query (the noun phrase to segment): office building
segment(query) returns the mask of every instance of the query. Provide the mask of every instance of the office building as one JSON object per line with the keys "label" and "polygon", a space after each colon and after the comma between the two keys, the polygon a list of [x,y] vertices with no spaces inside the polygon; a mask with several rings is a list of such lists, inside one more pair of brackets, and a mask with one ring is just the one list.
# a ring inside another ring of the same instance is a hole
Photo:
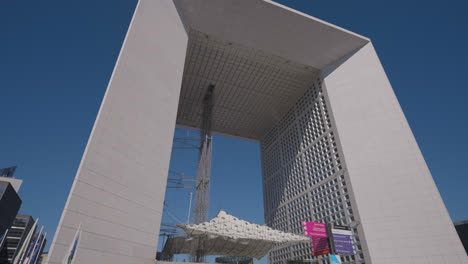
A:
{"label": "office building", "polygon": [[3,181],[2,182],[0,178],[0,237],[4,234],[6,230],[10,228],[20,208],[22,202],[12,185],[8,182]]}
{"label": "office building", "polygon": [[[204,98],[210,85],[215,85],[211,129],[215,133],[258,142],[261,146],[265,221],[274,228],[296,233],[301,232],[301,221],[329,221],[352,226],[359,255],[345,258],[346,262],[368,263],[468,263],[467,257],[443,202],[370,39],[267,0],[140,0],[136,9],[67,201],[48,256],[48,264],[62,263],[81,223],[82,230],[76,256],[77,263],[145,264],[154,262],[162,212],[174,130],[176,125],[196,129],[200,127]],[[311,249],[305,246],[277,248],[269,256],[269,263],[284,263],[308,258]]]}
{"label": "office building", "polygon": [[15,172],[17,167],[15,166],[11,166],[13,167],[4,168],[0,169],[0,183],[1,181],[5,182],[9,182],[18,194],[22,183],[22,180],[14,178],[14,174]]}
{"label": "office building", "polygon": [[454,223],[455,227],[456,230],[464,247],[467,254],[468,254],[468,220],[464,220],[466,221],[462,221]]}
{"label": "office building", "polygon": [[10,167],[4,168],[0,168],[0,177],[3,177],[12,178],[15,172],[17,167],[16,166],[12,166]]}
{"label": "office building", "polygon": [[13,222],[13,223],[7,235],[7,238],[3,249],[0,255],[0,263],[8,264],[13,263],[14,258],[23,244],[34,223],[34,219],[30,216],[26,215],[17,215]]}

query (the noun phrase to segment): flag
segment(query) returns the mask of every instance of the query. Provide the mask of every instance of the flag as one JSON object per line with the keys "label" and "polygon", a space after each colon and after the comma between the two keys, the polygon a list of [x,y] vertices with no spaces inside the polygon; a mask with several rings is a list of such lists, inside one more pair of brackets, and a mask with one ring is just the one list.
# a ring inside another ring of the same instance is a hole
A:
{"label": "flag", "polygon": [[81,234],[81,222],[80,224],[73,239],[69,249],[63,261],[63,264],[71,264],[73,263],[74,257],[76,254],[77,249]]}
{"label": "flag", "polygon": [[45,233],[42,237],[42,239],[35,251],[32,257],[31,258],[30,264],[36,264],[39,258],[38,256],[41,252],[40,251],[43,247],[47,236],[47,232],[45,232]]}
{"label": "flag", "polygon": [[38,232],[37,236],[31,245],[25,259],[24,258],[23,264],[29,264],[31,260],[31,258],[35,250],[35,249],[38,245],[41,238],[42,233],[44,226],[42,226],[39,233]]}

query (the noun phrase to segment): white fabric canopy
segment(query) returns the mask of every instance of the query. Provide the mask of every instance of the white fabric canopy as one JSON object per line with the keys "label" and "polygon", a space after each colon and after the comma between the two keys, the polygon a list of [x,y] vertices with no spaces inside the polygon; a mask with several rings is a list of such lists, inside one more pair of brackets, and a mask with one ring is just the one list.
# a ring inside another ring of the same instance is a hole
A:
{"label": "white fabric canopy", "polygon": [[305,236],[292,234],[273,229],[264,225],[253,224],[228,214],[221,209],[217,216],[210,221],[195,225],[179,225],[187,234],[190,238],[173,238],[166,244],[165,249],[166,253],[173,254],[190,254],[195,248],[199,248],[203,249],[205,255],[216,255],[235,256],[254,257],[258,259],[262,258],[277,243],[285,243],[289,244],[304,243],[310,243],[310,238]]}
{"label": "white fabric canopy", "polygon": [[264,225],[259,225],[245,221],[226,213],[225,211],[221,209],[217,216],[207,222],[196,225],[183,225],[181,226],[188,235],[201,235],[208,234],[218,236],[228,237],[234,239],[249,239],[262,240],[280,243],[295,243],[310,242],[310,238],[302,235],[297,235],[276,230]]}

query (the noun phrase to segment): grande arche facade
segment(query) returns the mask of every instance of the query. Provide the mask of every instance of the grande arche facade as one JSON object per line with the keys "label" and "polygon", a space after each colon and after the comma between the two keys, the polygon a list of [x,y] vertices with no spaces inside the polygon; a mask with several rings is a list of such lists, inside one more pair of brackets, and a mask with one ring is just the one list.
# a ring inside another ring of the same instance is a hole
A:
{"label": "grande arche facade", "polygon": [[[261,148],[265,222],[273,228],[293,233],[302,233],[302,221],[331,222],[353,226],[358,255],[344,259],[350,263],[468,263],[467,258],[444,204],[373,46],[369,39],[268,0],[140,0],[137,6],[54,237],[47,264],[61,264],[81,222],[82,232],[74,263],[111,263],[133,264],[154,263],[162,213],[174,128],[178,126],[197,129],[201,122],[203,97],[209,85],[215,85],[212,128],[215,133],[258,142]],[[299,260],[310,258],[310,246],[305,244],[271,250],[268,263],[281,263],[293,259]]]}

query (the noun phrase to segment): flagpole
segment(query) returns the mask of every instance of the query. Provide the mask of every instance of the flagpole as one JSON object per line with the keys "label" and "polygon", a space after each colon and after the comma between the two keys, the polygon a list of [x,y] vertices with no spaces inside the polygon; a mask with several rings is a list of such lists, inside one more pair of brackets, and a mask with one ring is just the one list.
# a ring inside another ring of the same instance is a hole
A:
{"label": "flagpole", "polygon": [[47,236],[47,232],[45,232],[45,233],[38,248],[37,248],[33,258],[33,263],[31,264],[36,264],[38,261],[40,257],[39,256],[40,251],[43,246]]}
{"label": "flagpole", "polygon": [[74,256],[76,252],[78,244],[79,238],[80,240],[81,228],[82,224],[80,223],[74,237],[68,250],[66,255],[65,256],[62,263],[65,264],[69,264],[73,263]]}
{"label": "flagpole", "polygon": [[6,229],[6,230],[1,238],[0,243],[0,251],[1,253],[5,240],[6,242],[6,239],[9,229]]}
{"label": "flagpole", "polygon": [[29,264],[32,257],[32,254],[34,254],[34,252],[38,243],[39,243],[42,233],[44,226],[42,226],[39,233],[30,249],[26,257],[23,262],[23,264]]}
{"label": "flagpole", "polygon": [[28,251],[29,246],[33,238],[35,232],[37,228],[38,220],[40,219],[37,219],[35,223],[31,229],[26,240],[24,241],[22,249],[23,249],[21,256],[20,254],[19,264],[24,263],[24,259],[27,257]]}
{"label": "flagpole", "polygon": [[17,255],[14,259],[13,264],[17,264],[22,262],[19,262],[22,260],[24,253],[27,249],[24,248],[29,245],[32,235],[35,231],[39,218],[38,218],[33,225],[25,240],[22,245],[20,250]]}
{"label": "flagpole", "polygon": [[[78,241],[76,242],[78,242],[76,246],[74,254],[72,260],[70,264],[73,264],[74,263],[76,258],[75,257],[78,250],[79,244],[80,246],[82,231],[82,229],[80,229],[78,237]],[[81,228],[81,223],[80,226]]]}

